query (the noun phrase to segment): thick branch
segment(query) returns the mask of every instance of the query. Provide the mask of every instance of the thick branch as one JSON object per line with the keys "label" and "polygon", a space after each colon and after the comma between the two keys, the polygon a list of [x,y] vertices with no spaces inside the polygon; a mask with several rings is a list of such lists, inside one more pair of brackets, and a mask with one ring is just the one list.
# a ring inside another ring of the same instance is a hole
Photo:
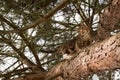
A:
{"label": "thick branch", "polygon": [[[80,51],[78,55],[77,55],[73,58],[71,60],[65,61],[52,68],[49,72],[44,74],[43,79],[44,80],[45,77],[45,80],[50,80],[56,76],[61,75],[63,76],[64,80],[79,80],[81,76],[82,77],[87,76],[91,74],[96,73],[100,71],[117,69],[120,68],[120,33],[118,33],[118,34],[103,41],[92,45],[88,47],[81,50]],[[29,78],[32,76],[26,76]],[[58,80],[60,79],[56,79],[54,80]]]}
{"label": "thick branch", "polygon": [[100,25],[98,27],[98,34],[101,39],[105,39],[107,37],[111,36],[110,33],[111,31],[115,30],[120,29],[120,27],[116,25],[120,22],[120,0],[113,0],[111,4],[110,6],[109,4],[109,6],[105,8],[103,13],[100,17]]}
{"label": "thick branch", "polygon": [[[58,74],[59,72],[59,74],[63,74],[63,76],[64,80],[79,80],[81,76],[82,77],[92,74],[93,73],[95,73],[101,71],[113,69],[117,69],[120,68],[120,33],[118,33],[118,34],[110,38],[103,41],[90,46],[84,49],[80,50],[79,54],[74,58],[68,61],[61,63],[64,65],[56,66],[58,67],[54,68],[54,72],[53,70],[49,71],[48,76],[52,76]],[[52,72],[52,75],[51,74]]]}

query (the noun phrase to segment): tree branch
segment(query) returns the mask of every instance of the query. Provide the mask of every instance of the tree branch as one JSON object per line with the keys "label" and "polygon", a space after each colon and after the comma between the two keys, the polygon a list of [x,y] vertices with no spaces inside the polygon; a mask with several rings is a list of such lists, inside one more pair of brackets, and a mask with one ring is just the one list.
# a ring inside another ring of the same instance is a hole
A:
{"label": "tree branch", "polygon": [[[36,21],[29,25],[27,25],[27,26],[20,29],[22,31],[28,30],[28,29],[36,27],[37,25],[44,22],[54,15],[57,11],[64,7],[69,1],[70,3],[70,0],[64,0],[60,2],[56,7],[51,10],[49,10],[51,11],[46,14],[45,15],[45,16],[41,18],[41,17]],[[8,31],[2,31],[2,32],[7,34],[12,33],[19,32],[16,30],[10,30]],[[0,15],[0,17],[1,17],[1,16]]]}
{"label": "tree branch", "polygon": [[35,66],[35,64],[28,59],[23,53],[12,44],[12,41],[7,39],[3,37],[4,38],[0,38],[0,42],[1,41],[9,45],[13,50],[17,52],[20,57],[21,61],[24,61],[22,62],[28,66]]}
{"label": "tree branch", "polygon": [[[120,33],[118,33],[118,34],[103,41],[90,46],[81,50],[80,50],[79,54],[75,56],[75,57],[70,60],[66,61],[63,63],[62,63],[63,65],[58,66],[52,70],[48,72],[49,76],[52,76],[56,74],[57,73],[58,73],[62,72],[64,80],[79,80],[81,76],[82,77],[87,76],[89,75],[100,71],[117,69],[120,68],[120,53],[119,55],[120,51]],[[50,74],[51,72],[52,74],[52,75]],[[53,71],[54,69],[54,73]],[[62,68],[59,68],[60,67]]]}
{"label": "tree branch", "polygon": [[[91,74],[96,73],[100,71],[117,69],[120,68],[120,53],[119,55],[120,51],[120,33],[119,33],[117,34],[116,35],[109,38],[101,42],[99,42],[90,46],[86,48],[81,49],[79,52],[79,54],[75,54],[77,55],[72,58],[72,59],[62,62],[54,67],[48,72],[44,74],[45,75],[41,77],[44,77],[43,80],[52,80],[49,78],[54,78],[55,76],[62,75],[62,76],[64,79],[65,80],[79,80],[81,76],[82,77],[87,76]],[[32,76],[26,76],[29,78]],[[36,79],[31,78],[34,80]],[[19,79],[22,80],[24,79]],[[55,80],[57,80],[56,78]]]}
{"label": "tree branch", "polygon": [[[24,41],[29,48],[32,52],[36,60],[37,65],[41,66],[41,65],[40,60],[34,47],[32,46],[34,46],[32,42],[28,41],[30,40],[26,38],[28,37],[25,37],[23,32],[20,30],[19,26],[14,25],[16,24],[10,22],[1,15],[0,14],[0,19],[6,23],[15,30],[17,31],[17,32]],[[41,67],[41,68],[42,68],[43,67]]]}
{"label": "tree branch", "polygon": [[97,29],[98,35],[101,39],[107,39],[105,38],[111,36],[110,32],[114,30],[117,30],[118,27],[116,26],[118,22],[119,24],[120,18],[120,8],[119,4],[120,6],[120,1],[118,0],[113,0],[111,4],[105,8],[104,7],[104,12],[103,13],[100,17],[100,25],[98,27],[98,31]]}
{"label": "tree branch", "polygon": [[37,26],[39,24],[44,22],[54,15],[57,11],[64,7],[69,1],[70,3],[70,0],[62,0],[64,1],[60,1],[62,2],[56,6],[56,7],[51,10],[49,10],[51,11],[46,14],[45,15],[43,18],[39,18],[38,20],[31,24],[27,26],[22,28],[21,30],[24,31]]}

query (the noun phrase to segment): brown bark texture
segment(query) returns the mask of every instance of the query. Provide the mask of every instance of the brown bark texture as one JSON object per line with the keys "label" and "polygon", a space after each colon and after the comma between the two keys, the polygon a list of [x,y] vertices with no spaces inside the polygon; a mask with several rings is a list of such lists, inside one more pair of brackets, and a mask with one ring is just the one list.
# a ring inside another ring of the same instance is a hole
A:
{"label": "brown bark texture", "polygon": [[100,18],[100,25],[98,27],[98,35],[103,41],[95,43],[95,44],[89,46],[79,50],[79,53],[75,55],[72,59],[64,61],[55,66],[49,71],[44,73],[32,75],[29,75],[23,78],[14,79],[17,80],[78,80],[82,77],[84,77],[92,74],[95,73],[102,71],[109,70],[119,69],[120,67],[120,33],[118,33],[115,35],[111,37],[110,33],[111,31],[116,29],[120,27],[116,25],[119,22],[120,18],[120,0],[113,0],[111,4],[112,5],[110,5],[104,9],[104,11]]}
{"label": "brown bark texture", "polygon": [[[26,78],[31,78],[27,80],[33,79],[32,80],[38,79],[36,80],[62,80],[60,76],[62,76],[63,80],[79,80],[81,76],[82,77],[87,76],[91,74],[96,73],[100,71],[117,69],[120,68],[120,33],[117,34],[101,42],[99,42],[83,49],[81,50],[80,50],[79,54],[75,56],[75,57],[70,60],[69,60],[62,62],[51,69],[50,71],[43,74],[29,75],[25,77]],[[23,80],[25,79],[23,78],[19,79],[14,79],[17,80]],[[52,78],[58,77],[59,75],[59,78],[58,79],[54,79]]]}
{"label": "brown bark texture", "polygon": [[[120,54],[120,33],[112,37],[109,36],[111,36],[110,32],[119,28],[120,27],[116,25],[119,23],[120,17],[120,1],[118,0],[113,0],[111,4],[112,5],[110,5],[104,9],[104,11],[100,18],[100,25],[98,25],[98,36],[104,41],[96,43],[92,45],[81,50],[80,51],[78,55],[74,58],[68,61],[64,62],[60,70],[58,70],[57,69],[58,73],[63,72],[61,73],[64,80],[78,80],[81,78],[79,77],[84,77],[97,72],[107,70],[111,70],[120,68],[119,62],[120,57],[119,52]],[[55,68],[52,72],[50,70],[49,75],[50,77],[50,73],[54,73],[55,72]]]}

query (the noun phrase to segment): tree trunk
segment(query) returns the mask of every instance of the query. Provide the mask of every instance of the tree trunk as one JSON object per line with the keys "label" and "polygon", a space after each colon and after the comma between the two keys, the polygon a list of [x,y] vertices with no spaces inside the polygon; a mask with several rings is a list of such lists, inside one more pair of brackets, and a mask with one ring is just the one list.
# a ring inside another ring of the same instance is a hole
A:
{"label": "tree trunk", "polygon": [[[98,27],[98,36],[104,41],[96,43],[83,49],[78,52],[80,53],[75,55],[72,59],[64,61],[60,63],[54,67],[49,71],[44,73],[34,75],[30,75],[26,76],[26,80],[28,79],[29,80],[78,80],[82,77],[84,77],[98,72],[108,70],[112,70],[120,68],[120,33],[118,33],[115,35],[111,37],[110,33],[112,29],[113,30],[120,28],[117,25],[120,20],[120,0],[113,0],[111,4],[107,7],[105,9],[102,15],[101,16],[100,21],[100,25]],[[25,80],[24,78],[20,78],[18,79],[14,79],[17,80]],[[108,38],[109,37],[111,38]]]}

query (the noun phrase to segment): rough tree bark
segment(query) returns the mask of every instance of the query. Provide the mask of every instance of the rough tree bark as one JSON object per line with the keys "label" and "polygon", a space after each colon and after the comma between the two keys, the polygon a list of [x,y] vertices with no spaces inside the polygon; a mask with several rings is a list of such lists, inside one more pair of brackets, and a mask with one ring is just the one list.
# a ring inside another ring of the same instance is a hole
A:
{"label": "rough tree bark", "polygon": [[[100,71],[117,69],[120,68],[120,33],[119,33],[117,34],[116,35],[109,38],[103,41],[90,46],[85,48],[81,50],[80,51],[78,55],[77,55],[73,58],[71,60],[65,61],[52,68],[49,72],[47,72],[39,74],[29,75],[25,77],[26,78],[34,80],[50,80],[55,77],[59,76],[58,78],[54,79],[55,80],[62,80],[63,77],[64,80],[79,80],[81,76],[82,77],[87,76],[89,75]],[[24,78],[18,78],[20,79],[14,79],[17,80],[24,80]],[[62,76],[62,78],[61,78],[60,76]]]}
{"label": "rough tree bark", "polygon": [[24,78],[19,78],[14,80],[22,80],[26,79],[31,80],[79,80],[81,76],[82,77],[87,76],[91,74],[96,73],[100,71],[118,69],[120,68],[120,33],[118,33],[115,35],[111,37],[110,38],[109,32],[110,34],[111,30],[114,30],[118,28],[117,24],[120,20],[120,0],[113,0],[110,6],[106,7],[103,14],[102,14],[100,22],[101,23],[98,27],[98,34],[101,39],[106,39],[102,41],[89,46],[85,48],[80,50],[78,54],[73,58],[69,60],[65,61],[62,62],[51,69],[50,71],[42,73],[42,72],[39,74],[29,75]]}
{"label": "rough tree bark", "polygon": [[113,69],[117,69],[120,68],[120,53],[119,55],[120,51],[120,33],[118,33],[118,34],[103,41],[95,44],[86,48],[82,49],[78,55],[74,58],[70,60],[60,64],[63,64],[59,66],[52,70],[48,73],[49,75],[50,76],[55,75],[57,73],[62,74],[62,75],[64,79],[65,80],[79,80],[81,76],[82,77],[87,76],[94,73],[101,71]]}
{"label": "rough tree bark", "polygon": [[98,26],[98,31],[97,31],[99,38],[103,40],[103,39],[107,39],[106,38],[111,36],[110,32],[114,30],[119,29],[120,27],[118,24],[120,21],[120,1],[118,0],[113,0],[111,4],[112,5],[110,5],[104,9],[103,13],[100,17],[100,24]]}
{"label": "rough tree bark", "polygon": [[[98,30],[97,30],[99,38],[104,41],[97,43],[95,43],[95,44],[85,48],[86,49],[82,49],[79,53],[79,55],[72,59],[63,63],[62,62],[62,66],[52,70],[48,73],[50,77],[51,75],[52,77],[51,73],[55,73],[54,76],[57,73],[62,74],[63,79],[66,80],[79,80],[81,76],[82,77],[101,71],[107,70],[116,69],[120,68],[120,50],[120,33],[110,38],[107,38],[111,36],[110,32],[119,28],[120,26],[117,26],[117,25],[120,21],[120,0],[113,0],[111,4],[112,5],[110,5],[104,9],[104,11],[100,18],[100,25],[98,25]],[[57,79],[55,80],[61,80],[61,78]],[[59,72],[56,72],[57,71]]]}

